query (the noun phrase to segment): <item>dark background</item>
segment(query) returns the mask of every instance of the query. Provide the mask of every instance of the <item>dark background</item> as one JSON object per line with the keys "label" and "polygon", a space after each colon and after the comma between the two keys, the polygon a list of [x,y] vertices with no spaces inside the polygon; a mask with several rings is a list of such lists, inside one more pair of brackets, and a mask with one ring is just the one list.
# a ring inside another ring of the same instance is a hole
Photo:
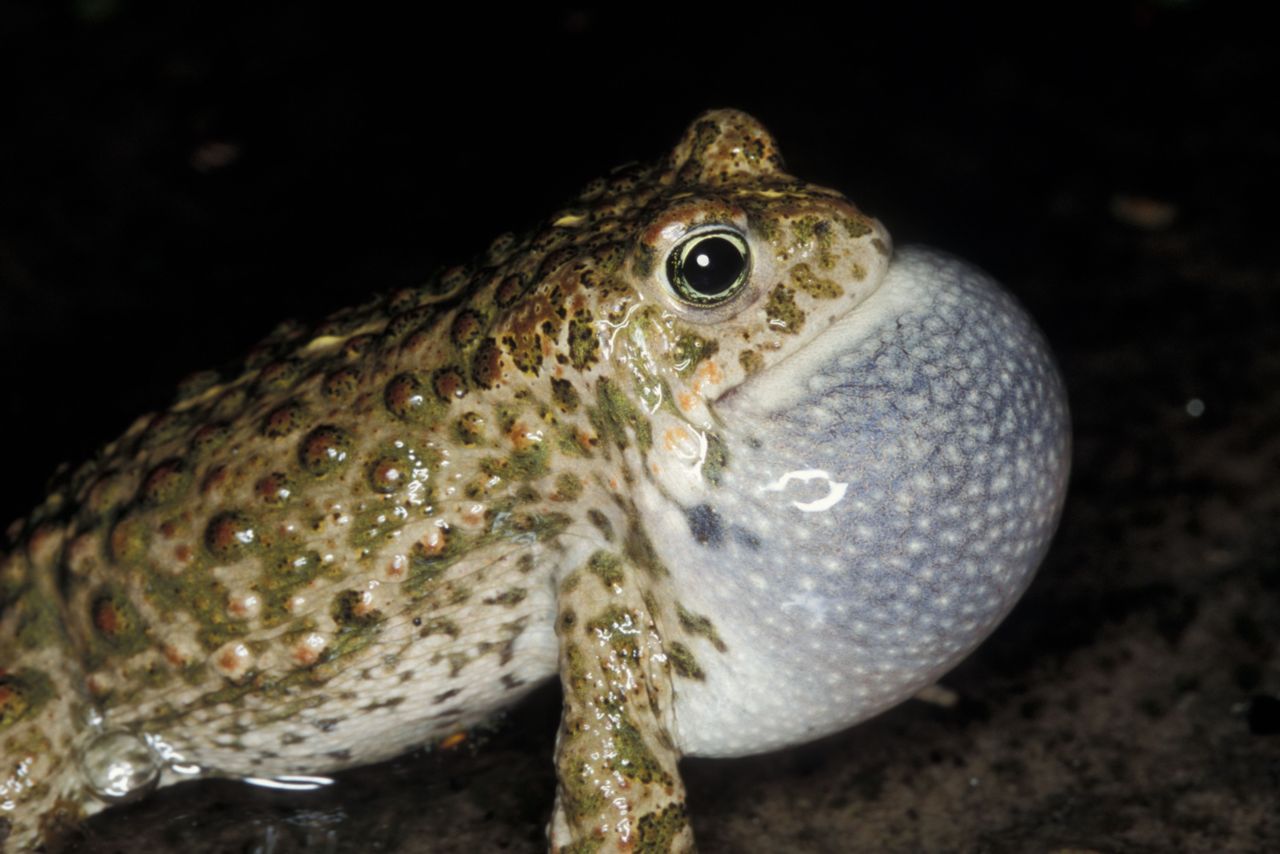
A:
{"label": "dark background", "polygon": [[[771,127],[794,174],[839,188],[886,223],[898,243],[930,242],[990,270],[1030,307],[1061,357],[1077,425],[1074,487],[1056,546],[1026,600],[985,647],[946,681],[962,700],[950,710],[914,703],[817,745],[755,760],[687,762],[694,825],[705,851],[1053,851],[1269,850],[1280,846],[1280,533],[1280,242],[1276,242],[1280,67],[1271,29],[1233,3],[1117,2],[1052,14],[999,15],[913,4],[850,10],[847,20],[726,5],[695,14],[667,4],[549,13],[478,8],[472,16],[425,19],[314,5],[82,2],[0,3],[0,372],[5,521],[36,505],[55,463],[82,460],[142,412],[164,404],[184,374],[230,361],[288,315],[311,319],[470,256],[500,232],[529,226],[610,166],[662,156],[694,115],[713,105],[748,109]],[[93,823],[83,850],[108,851],[145,844],[173,850],[538,850],[551,798],[556,696],[549,689],[467,748],[352,773],[324,794],[283,797],[222,783],[180,787]]]}

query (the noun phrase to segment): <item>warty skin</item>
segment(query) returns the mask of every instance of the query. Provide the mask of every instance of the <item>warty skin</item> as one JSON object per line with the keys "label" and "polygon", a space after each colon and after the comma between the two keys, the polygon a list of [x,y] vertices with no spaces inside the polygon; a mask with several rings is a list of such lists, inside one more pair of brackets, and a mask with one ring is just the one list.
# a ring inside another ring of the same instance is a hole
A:
{"label": "warty skin", "polygon": [[[1070,456],[1065,395],[1043,339],[1017,304],[981,273],[948,256],[911,247],[894,254],[887,231],[841,195],[787,175],[771,136],[750,116],[722,109],[698,118],[665,161],[610,174],[526,236],[503,235],[480,259],[308,326],[283,324],[231,372],[195,374],[169,409],[142,417],[92,461],[69,472],[40,508],[12,526],[0,567],[0,803],[9,851],[47,844],[103,806],[197,774],[263,778],[318,774],[386,758],[468,729],[558,674],[566,701],[556,755],[559,784],[548,836],[553,851],[693,850],[677,763],[680,755],[740,755],[802,742],[873,715],[934,681],[990,632],[1029,582],[1058,520]],[[127,758],[131,772],[110,784],[104,769]]]}

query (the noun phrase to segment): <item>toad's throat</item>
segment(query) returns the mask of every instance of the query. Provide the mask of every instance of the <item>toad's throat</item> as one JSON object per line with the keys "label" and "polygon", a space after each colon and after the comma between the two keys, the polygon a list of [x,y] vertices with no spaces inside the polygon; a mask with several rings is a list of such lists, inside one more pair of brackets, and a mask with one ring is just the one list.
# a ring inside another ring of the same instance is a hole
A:
{"label": "toad's throat", "polygon": [[685,687],[680,699],[680,732],[688,752],[720,756],[769,749],[838,729],[890,706],[937,678],[978,644],[1020,596],[1044,553],[1060,512],[1069,457],[1064,393],[1040,335],[1019,307],[982,275],[943,255],[908,248],[896,258],[875,302],[843,317],[785,363],[749,380],[717,408],[725,426],[729,461],[717,485],[683,507],[674,507],[657,492],[641,496],[641,504],[669,534],[657,544],[662,557],[685,570],[674,581],[686,608],[721,615],[719,630],[729,652],[704,663],[707,680]]}

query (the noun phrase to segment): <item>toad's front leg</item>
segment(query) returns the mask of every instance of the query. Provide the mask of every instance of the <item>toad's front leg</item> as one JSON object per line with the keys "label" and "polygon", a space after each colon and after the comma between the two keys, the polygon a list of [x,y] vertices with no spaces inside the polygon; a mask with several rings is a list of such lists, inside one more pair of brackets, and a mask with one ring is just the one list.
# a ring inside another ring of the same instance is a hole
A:
{"label": "toad's front leg", "polygon": [[679,754],[672,736],[673,698],[672,677],[652,589],[660,581],[661,567],[643,567],[619,553],[602,550],[592,555],[585,565],[567,575],[560,585],[557,627],[564,706],[556,757],[559,784],[549,834],[553,852],[693,852],[693,835],[686,818],[685,791],[677,767]]}

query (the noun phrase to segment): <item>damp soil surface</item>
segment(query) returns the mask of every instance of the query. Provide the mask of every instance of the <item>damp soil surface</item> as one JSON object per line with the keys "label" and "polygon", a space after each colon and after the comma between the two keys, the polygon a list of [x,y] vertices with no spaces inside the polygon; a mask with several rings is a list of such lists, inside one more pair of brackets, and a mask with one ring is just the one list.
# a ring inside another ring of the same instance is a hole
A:
{"label": "damp soil surface", "polygon": [[[983,647],[943,681],[955,700],[948,707],[915,701],[816,744],[762,757],[685,763],[693,825],[704,852],[1057,851],[1280,851],[1280,241],[1275,240],[1280,134],[1271,30],[1220,3],[1120,2],[1050,18],[996,19],[909,5],[848,21],[682,16],[668,21],[630,11],[413,20],[285,3],[266,11],[208,5],[82,0],[0,6],[0,78],[7,82],[0,148],[0,377],[6,520],[34,507],[56,463],[85,459],[140,413],[164,404],[184,374],[228,362],[289,315],[312,319],[376,291],[407,285],[483,249],[496,233],[528,226],[614,164],[661,155],[699,110],[732,105],[755,113],[773,130],[794,173],[838,188],[885,222],[897,241],[935,244],[986,267],[1032,310],[1058,354],[1074,408],[1075,459],[1071,492],[1055,545],[1025,599]],[[551,760],[559,699],[551,686],[459,747],[349,772],[318,793],[280,793],[223,781],[182,785],[95,818],[72,845],[78,851],[540,851],[554,788]]]}

